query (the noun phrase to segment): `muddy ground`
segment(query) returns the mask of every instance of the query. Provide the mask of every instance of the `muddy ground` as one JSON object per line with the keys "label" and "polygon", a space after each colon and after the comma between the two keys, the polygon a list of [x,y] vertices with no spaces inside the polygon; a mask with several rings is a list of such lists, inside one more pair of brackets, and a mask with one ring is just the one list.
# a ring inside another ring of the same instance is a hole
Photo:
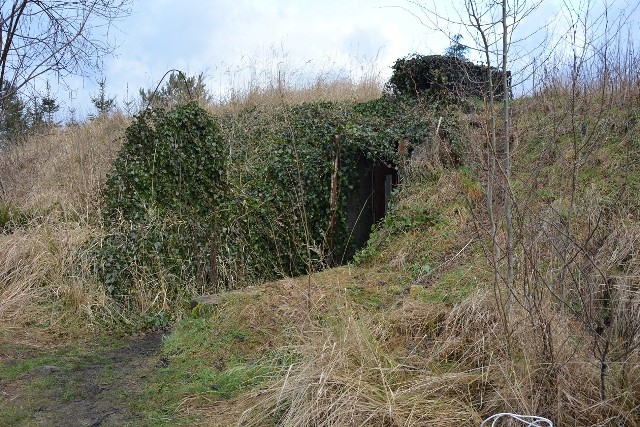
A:
{"label": "muddy ground", "polygon": [[143,335],[115,342],[107,341],[57,349],[35,348],[15,345],[0,347],[0,427],[42,426],[79,427],[154,425],[144,407],[140,407],[146,381],[157,369],[161,369],[167,362],[158,354],[166,331],[157,331]]}

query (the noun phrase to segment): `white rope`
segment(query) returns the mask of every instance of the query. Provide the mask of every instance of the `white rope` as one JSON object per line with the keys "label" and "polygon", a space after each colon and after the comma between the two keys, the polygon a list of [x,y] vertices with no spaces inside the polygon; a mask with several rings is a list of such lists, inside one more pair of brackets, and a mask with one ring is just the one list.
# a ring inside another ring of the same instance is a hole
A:
{"label": "white rope", "polygon": [[484,427],[487,422],[492,421],[489,427],[496,427],[499,420],[504,417],[508,417],[514,419],[523,423],[527,427],[554,427],[552,421],[546,418],[538,416],[524,415],[515,414],[511,413],[500,413],[491,416],[483,421],[480,427]]}

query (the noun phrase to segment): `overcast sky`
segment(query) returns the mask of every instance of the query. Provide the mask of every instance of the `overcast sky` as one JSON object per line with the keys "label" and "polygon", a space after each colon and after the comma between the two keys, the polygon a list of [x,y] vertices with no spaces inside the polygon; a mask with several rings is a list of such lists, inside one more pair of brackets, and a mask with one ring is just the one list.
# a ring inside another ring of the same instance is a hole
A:
{"label": "overcast sky", "polygon": [[[362,72],[378,72],[385,81],[390,76],[390,67],[396,59],[411,53],[442,53],[449,43],[446,37],[424,27],[410,12],[394,6],[397,2],[380,0],[134,0],[131,15],[117,24],[118,29],[109,34],[119,45],[115,57],[105,60],[104,69],[108,94],[115,95],[120,106],[124,100],[128,89],[130,97],[136,97],[140,87],[153,88],[169,69],[180,69],[189,75],[206,74],[208,86],[217,96],[225,96],[231,84],[240,90],[252,73],[257,74],[278,66],[294,78],[321,72],[326,75],[358,78]],[[89,98],[97,92],[96,78],[69,79],[70,91],[59,85],[65,103],[76,105],[78,117],[82,117],[93,109]]]}
{"label": "overcast sky", "polygon": [[[450,43],[447,37],[426,27],[410,10],[417,12],[408,0],[133,0],[131,15],[116,24],[118,28],[109,35],[118,45],[115,57],[106,59],[103,65],[108,94],[115,97],[121,107],[128,93],[131,98],[137,97],[139,88],[154,88],[169,69],[180,69],[189,75],[206,74],[209,89],[217,96],[224,96],[232,85],[240,91],[251,73],[260,77],[261,71],[279,67],[294,77],[322,72],[326,75],[358,78],[362,72],[377,72],[385,82],[390,75],[390,68],[394,61],[411,53],[441,54]],[[93,110],[90,99],[98,91],[96,82],[100,77],[67,80],[71,90],[51,82],[64,106],[75,105],[77,118],[83,118]],[[560,0],[546,0],[529,25],[542,27],[557,14]],[[458,0],[438,0],[436,4],[449,5]],[[459,31],[455,28],[446,28],[452,36]]]}

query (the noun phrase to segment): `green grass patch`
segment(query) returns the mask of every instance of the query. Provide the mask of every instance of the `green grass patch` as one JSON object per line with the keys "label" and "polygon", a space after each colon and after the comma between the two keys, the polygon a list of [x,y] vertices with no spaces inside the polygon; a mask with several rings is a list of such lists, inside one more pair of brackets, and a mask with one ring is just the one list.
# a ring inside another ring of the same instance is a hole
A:
{"label": "green grass patch", "polygon": [[419,292],[412,293],[419,299],[426,302],[443,303],[450,305],[456,304],[462,301],[471,295],[473,291],[477,289],[478,283],[477,278],[470,273],[471,268],[467,266],[461,266],[455,268],[441,276],[435,284]]}
{"label": "green grass patch", "polygon": [[222,353],[226,354],[230,347],[240,347],[244,344],[250,344],[261,340],[260,331],[250,330],[239,325],[226,329],[220,329],[218,315],[208,317],[189,318],[178,324],[174,331],[165,341],[163,348],[163,353],[170,357],[192,356],[197,357],[201,354]]}
{"label": "green grass patch", "polygon": [[14,228],[24,226],[28,224],[33,219],[35,215],[31,212],[19,209],[19,208],[5,204],[0,204],[0,231],[8,232]]}
{"label": "green grass patch", "polygon": [[64,361],[56,356],[43,356],[31,359],[26,359],[11,363],[0,362],[0,378],[3,378],[4,380],[13,381],[17,379],[22,375],[32,372],[40,367],[47,366],[55,366],[66,371],[70,370],[72,366],[68,361]]}
{"label": "green grass patch", "polygon": [[179,412],[179,406],[185,398],[196,399],[201,397],[210,400],[227,400],[238,396],[244,392],[272,378],[282,370],[283,359],[274,352],[255,360],[238,359],[233,357],[225,359],[213,356],[199,358],[183,355],[169,359],[167,367],[159,370],[151,379],[147,388],[141,397],[133,404],[135,408],[148,414],[150,420],[155,420],[150,425],[180,425],[179,420],[189,424]]}
{"label": "green grass patch", "polygon": [[348,286],[346,289],[347,294],[349,297],[350,301],[362,306],[372,308],[380,308],[384,306],[384,295],[359,286]]}
{"label": "green grass patch", "polygon": [[165,339],[161,353],[162,367],[158,369],[149,380],[148,386],[142,394],[134,403],[134,407],[148,414],[149,425],[156,426],[190,424],[179,411],[180,405],[186,398],[192,399],[205,398],[210,401],[218,401],[230,399],[276,376],[285,364],[291,361],[285,350],[270,349],[262,345],[265,340],[264,332],[257,328],[252,329],[233,316],[238,305],[233,301],[220,311],[186,319],[176,325],[171,335]]}
{"label": "green grass patch", "polygon": [[17,405],[9,403],[10,404],[5,404],[0,401],[1,414],[0,417],[0,423],[5,423],[0,425],[7,426],[19,426],[26,425],[32,418],[31,411],[27,408],[21,407]]}

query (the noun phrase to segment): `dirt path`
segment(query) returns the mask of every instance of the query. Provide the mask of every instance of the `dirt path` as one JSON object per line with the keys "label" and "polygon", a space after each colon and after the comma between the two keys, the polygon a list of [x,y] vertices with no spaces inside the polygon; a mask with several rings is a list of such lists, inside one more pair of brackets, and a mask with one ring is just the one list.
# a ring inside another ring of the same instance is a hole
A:
{"label": "dirt path", "polygon": [[115,344],[90,344],[79,349],[71,347],[57,351],[18,349],[0,349],[0,426],[58,426],[62,427],[111,426],[134,426],[145,424],[144,408],[136,407],[137,398],[144,390],[146,379],[157,369],[163,366],[163,361],[158,354],[165,332],[158,331]]}

